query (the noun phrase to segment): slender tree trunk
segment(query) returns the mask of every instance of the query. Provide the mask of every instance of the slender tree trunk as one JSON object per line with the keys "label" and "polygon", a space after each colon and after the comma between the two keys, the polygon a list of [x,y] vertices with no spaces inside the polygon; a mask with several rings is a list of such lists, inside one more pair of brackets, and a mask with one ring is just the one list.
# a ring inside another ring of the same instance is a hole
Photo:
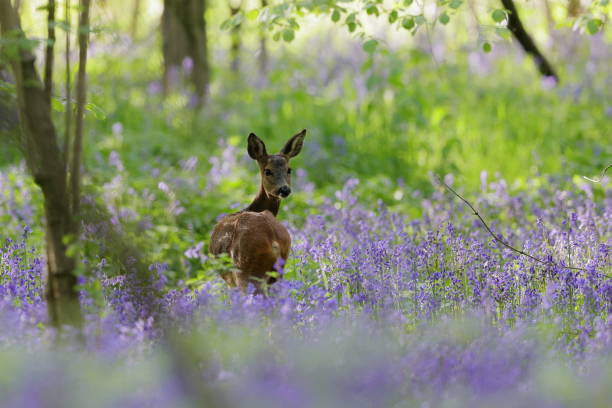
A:
{"label": "slender tree trunk", "polygon": [[[74,235],[74,224],[71,212],[62,157],[51,116],[51,106],[46,97],[44,87],[35,67],[35,59],[32,53],[22,49],[11,63],[15,78],[19,104],[20,118],[24,133],[23,147],[28,167],[36,183],[43,191],[46,226],[47,284],[46,293],[50,323],[57,327],[68,325],[80,327],[82,320],[78,293],[76,289],[77,280],[74,271],[75,266],[74,259],[68,255],[64,237]],[[26,38],[20,28],[19,18],[9,0],[0,0],[0,26],[2,33],[17,32],[20,38]]]}
{"label": "slender tree trunk", "polygon": [[[236,73],[239,71],[240,63],[240,58],[241,40],[240,33],[241,25],[239,24],[232,28],[231,33],[231,37],[230,58],[231,62],[230,65],[232,72]],[[241,8],[242,2],[241,0],[231,1],[229,3],[230,10],[230,14],[232,17],[239,13]]]}
{"label": "slender tree trunk", "polygon": [[79,213],[80,200],[81,164],[84,114],[84,110],[86,99],[86,74],[87,52],[89,33],[89,18],[90,0],[81,0],[80,5],[80,13],[78,31],[79,55],[79,66],[76,87],[76,107],[75,130],[71,162],[71,185],[72,207],[73,216],[78,219]]}
{"label": "slender tree trunk", "polygon": [[[190,75],[194,90],[195,107],[201,107],[205,100],[209,83],[209,68],[206,23],[204,16],[207,3],[203,0],[164,0],[164,10],[162,16],[162,22],[164,69],[163,85],[164,93],[167,94],[172,86],[179,69],[182,65],[191,70]],[[190,64],[183,64],[186,58],[190,59]]]}
{"label": "slender tree trunk", "polygon": [[191,0],[191,14],[185,18],[186,21],[189,17],[190,24],[187,24],[188,30],[188,36],[190,40],[190,47],[194,62],[192,76],[195,88],[196,102],[196,107],[199,108],[204,104],[208,91],[210,71],[209,73],[208,51],[206,23],[204,15],[206,8],[206,0]]}
{"label": "slender tree trunk", "polygon": [[65,130],[63,144],[63,150],[64,170],[67,177],[68,174],[68,170],[70,155],[70,146],[72,130],[72,115],[71,74],[70,51],[71,50],[70,39],[72,27],[71,26],[71,0],[66,0],[64,17],[67,28],[65,32],[65,95],[66,99],[65,114]]}
{"label": "slender tree trunk", "polygon": [[531,37],[524,28],[514,4],[513,0],[501,0],[502,4],[509,14],[508,21],[508,28],[520,44],[526,53],[530,54],[534,59],[538,69],[541,74],[546,77],[553,77],[558,81],[559,79],[555,71],[544,56],[537,47]]}
{"label": "slender tree trunk", "polygon": [[50,103],[52,93],[53,83],[54,46],[56,37],[55,36],[55,0],[48,0],[47,9],[48,14],[47,25],[48,35],[46,47],[45,60],[44,76],[45,96]]}
{"label": "slender tree trunk", "polygon": [[[259,63],[260,73],[264,76],[267,74],[268,62],[267,37],[266,36],[265,30],[261,29],[260,32],[260,46],[259,59],[258,57]],[[261,4],[262,8],[267,7],[268,3],[267,0],[261,0]]]}
{"label": "slender tree trunk", "polygon": [[138,26],[140,14],[141,4],[141,0],[134,0],[134,3],[132,13],[132,18],[131,23],[130,30],[132,41],[135,41],[138,33]]}

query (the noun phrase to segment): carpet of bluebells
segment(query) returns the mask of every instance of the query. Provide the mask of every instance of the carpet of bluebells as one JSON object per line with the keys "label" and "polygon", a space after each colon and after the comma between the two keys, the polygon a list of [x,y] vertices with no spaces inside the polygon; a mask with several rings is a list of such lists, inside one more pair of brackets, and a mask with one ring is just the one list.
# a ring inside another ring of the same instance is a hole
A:
{"label": "carpet of bluebells", "polygon": [[[162,262],[150,263],[150,286],[135,288],[128,274],[109,274],[111,262],[101,257],[85,259],[81,298],[85,313],[84,346],[69,339],[57,346],[57,333],[47,326],[43,284],[45,264],[41,243],[40,213],[32,198],[38,194],[19,167],[0,172],[0,218],[3,228],[0,257],[0,405],[8,407],[168,407],[275,407],[538,406],[542,407],[605,406],[612,400],[612,191],[604,184],[538,182],[514,193],[504,180],[488,180],[484,173],[479,196],[469,196],[495,231],[516,247],[556,265],[542,265],[498,245],[463,204],[440,189],[420,202],[420,217],[411,217],[380,204],[369,207],[354,192],[360,181],[350,178],[336,194],[313,206],[302,219],[285,217],[293,242],[291,257],[284,268],[285,279],[270,287],[268,296],[243,295],[227,288],[217,275],[195,277],[196,271],[214,261],[206,255],[205,235],[182,253],[183,279],[169,279],[171,266]],[[184,213],[181,196],[202,197],[226,176],[218,167],[230,158],[213,160],[212,173],[196,176],[196,163],[187,161],[178,174],[162,176],[157,191],[129,190],[131,196],[165,195],[169,212]],[[143,220],[111,198],[122,187],[120,158],[110,155],[118,176],[101,187],[112,220],[118,226],[125,217],[139,222],[143,229],[154,228],[155,219]],[[296,190],[309,191],[308,175],[300,174]],[[100,233],[94,226],[85,225],[84,235]]]}

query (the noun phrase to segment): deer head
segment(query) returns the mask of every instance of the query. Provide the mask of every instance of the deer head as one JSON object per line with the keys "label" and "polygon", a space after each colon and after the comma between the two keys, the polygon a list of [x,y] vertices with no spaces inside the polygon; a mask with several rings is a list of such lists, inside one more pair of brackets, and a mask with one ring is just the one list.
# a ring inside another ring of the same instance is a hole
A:
{"label": "deer head", "polygon": [[301,150],[306,132],[305,129],[300,132],[289,139],[285,145],[278,154],[268,155],[266,149],[264,142],[253,133],[250,133],[248,139],[248,153],[250,157],[258,162],[262,183],[262,188],[267,196],[279,199],[287,197],[291,192],[291,169],[289,166],[289,160],[299,154]]}

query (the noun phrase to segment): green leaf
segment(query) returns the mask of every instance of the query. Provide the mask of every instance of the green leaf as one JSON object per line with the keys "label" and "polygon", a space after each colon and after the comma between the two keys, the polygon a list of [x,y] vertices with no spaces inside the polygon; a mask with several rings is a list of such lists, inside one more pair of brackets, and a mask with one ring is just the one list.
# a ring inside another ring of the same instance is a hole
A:
{"label": "green leaf", "polygon": [[288,28],[282,31],[282,37],[285,42],[291,42],[295,37],[294,31],[292,29]]}
{"label": "green leaf", "polygon": [[252,21],[253,20],[255,20],[259,15],[259,10],[257,9],[251,9],[247,14],[247,18]]}
{"label": "green leaf", "polygon": [[449,3],[449,7],[453,9],[458,9],[462,4],[462,0],[453,0]]}
{"label": "green leaf", "polygon": [[389,14],[388,19],[389,23],[392,24],[398,19],[398,14],[397,10],[394,10]]}
{"label": "green leaf", "polygon": [[371,75],[367,78],[366,82],[366,86],[368,90],[371,90],[381,83],[381,77],[376,75]]}
{"label": "green leaf", "polygon": [[60,112],[64,112],[64,106],[62,102],[57,98],[56,97],[52,97],[51,100],[51,105],[53,110]]}
{"label": "green leaf", "polygon": [[423,15],[419,15],[415,17],[415,22],[417,25],[421,25],[427,22],[424,16]]}
{"label": "green leaf", "polygon": [[274,41],[279,41],[281,33],[278,31],[274,33],[273,37],[272,37]]}
{"label": "green leaf", "polygon": [[295,18],[290,18],[289,20],[288,18],[289,25],[290,23],[290,28],[294,30],[298,30],[299,28],[300,27]]}
{"label": "green leaf", "polygon": [[448,24],[448,23],[450,19],[447,13],[445,12],[443,12],[439,17],[439,21],[444,25]]}
{"label": "green leaf", "polygon": [[106,113],[98,106],[91,102],[87,103],[86,102],[85,109],[90,112],[91,112],[96,119],[105,119],[106,117]]}
{"label": "green leaf", "polygon": [[492,48],[491,44],[488,42],[484,42],[482,46],[483,51],[486,53],[487,53],[491,52]]}
{"label": "green leaf", "polygon": [[376,50],[378,43],[378,41],[374,39],[370,39],[363,44],[363,50],[367,52],[368,53],[372,53]]}
{"label": "green leaf", "polygon": [[288,28],[284,30],[283,30],[282,34],[283,40],[287,42],[291,42],[294,39],[295,35],[293,30]]}
{"label": "green leaf", "polygon": [[374,14],[379,15],[377,7],[375,5],[371,5],[366,8],[366,11],[369,16],[370,15]]}
{"label": "green leaf", "polygon": [[361,69],[362,72],[365,72],[370,69],[373,65],[373,59],[371,56],[365,60],[360,69]]}
{"label": "green leaf", "polygon": [[509,39],[511,35],[510,31],[508,28],[504,27],[496,27],[495,32],[501,37],[505,39]]}
{"label": "green leaf", "polygon": [[498,23],[504,21],[506,18],[506,13],[504,10],[500,9],[497,9],[493,11],[492,16],[493,20]]}
{"label": "green leaf", "polygon": [[348,28],[349,32],[354,32],[356,29],[356,24],[353,22],[349,23],[348,24]]}
{"label": "green leaf", "polygon": [[587,26],[587,32],[591,35],[593,35],[597,33],[602,25],[602,21],[599,19],[595,18],[588,21]]}
{"label": "green leaf", "polygon": [[224,21],[221,25],[221,29],[224,30],[230,29],[239,26],[243,21],[243,17],[242,13],[239,13]]}
{"label": "green leaf", "polygon": [[334,22],[338,22],[340,19],[340,11],[339,13],[338,9],[334,9],[334,10],[331,15],[331,20]]}
{"label": "green leaf", "polygon": [[415,25],[415,21],[413,17],[407,17],[402,20],[402,27],[408,30],[412,29]]}
{"label": "green leaf", "polygon": [[404,2],[403,3],[405,7],[409,7],[413,2],[413,0],[404,0]]}

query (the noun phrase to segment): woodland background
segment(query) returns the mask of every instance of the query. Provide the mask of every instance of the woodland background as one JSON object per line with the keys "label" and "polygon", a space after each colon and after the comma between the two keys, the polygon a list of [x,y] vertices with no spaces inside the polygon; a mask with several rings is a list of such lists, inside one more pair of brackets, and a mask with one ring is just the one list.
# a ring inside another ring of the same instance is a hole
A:
{"label": "woodland background", "polygon": [[[293,1],[143,0],[0,1],[0,394],[9,406],[123,406],[491,406],[606,406],[612,374],[612,194],[605,168],[612,162],[612,40],[608,27],[612,7],[607,0],[452,1]],[[244,296],[225,287],[218,274],[230,265],[206,254],[210,232],[219,216],[245,207],[258,190],[259,174],[246,152],[246,136],[254,131],[272,152],[303,127],[308,129],[303,151],[293,162],[293,194],[283,202],[279,218],[290,230],[294,245],[281,282],[269,288],[269,296]],[[458,191],[486,221],[493,234],[536,260],[503,246],[444,184]]]}

